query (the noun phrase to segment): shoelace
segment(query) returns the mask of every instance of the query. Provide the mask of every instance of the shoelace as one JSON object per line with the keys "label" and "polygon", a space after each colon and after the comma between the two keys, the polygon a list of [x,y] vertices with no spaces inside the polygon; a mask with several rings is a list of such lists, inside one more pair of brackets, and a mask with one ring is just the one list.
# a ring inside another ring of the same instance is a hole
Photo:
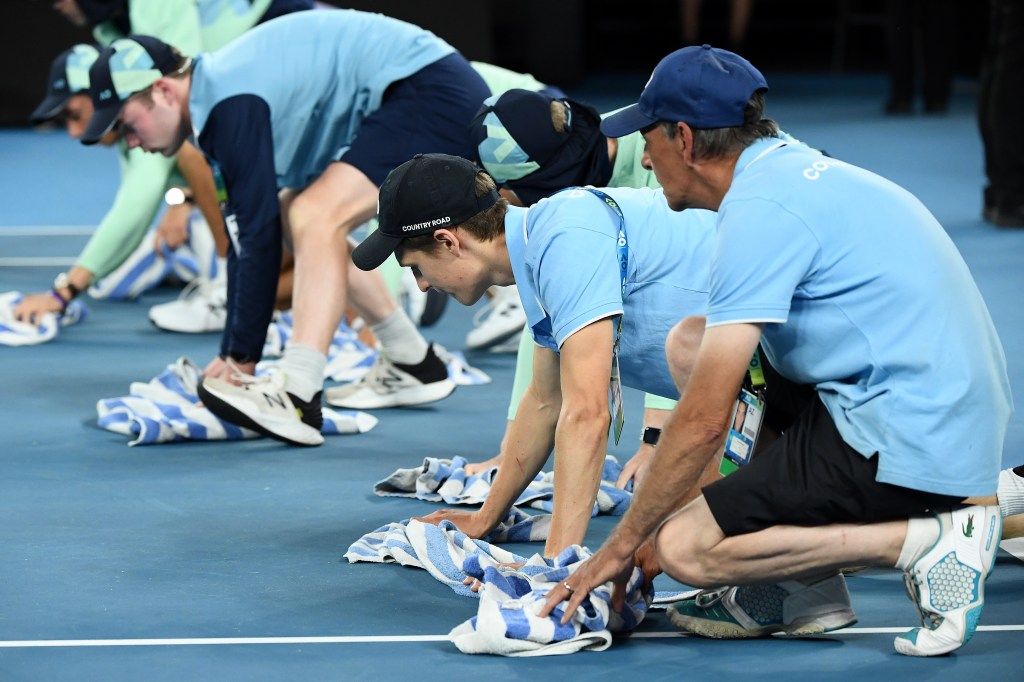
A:
{"label": "shoelace", "polygon": [[920,593],[921,575],[916,571],[909,571],[904,574],[904,584],[908,595],[918,611],[921,624],[925,629],[934,630],[943,622],[944,618],[939,614],[926,609],[922,605],[920,599]]}
{"label": "shoelace", "polygon": [[216,280],[206,279],[208,278],[197,277],[186,284],[178,296],[178,300],[187,300],[197,296],[210,298],[212,293],[218,288]]}
{"label": "shoelace", "polygon": [[696,595],[695,600],[695,604],[702,608],[709,608],[719,603],[731,587],[720,587],[716,588],[703,590]]}

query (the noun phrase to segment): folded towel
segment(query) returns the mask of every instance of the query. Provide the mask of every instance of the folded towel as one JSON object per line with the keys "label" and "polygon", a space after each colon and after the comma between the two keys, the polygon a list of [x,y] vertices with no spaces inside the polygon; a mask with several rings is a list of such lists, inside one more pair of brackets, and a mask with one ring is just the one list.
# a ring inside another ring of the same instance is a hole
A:
{"label": "folded towel", "polygon": [[12,291],[0,294],[0,345],[14,346],[37,345],[54,339],[58,334],[61,327],[70,326],[82,321],[88,316],[88,309],[80,300],[71,301],[62,315],[55,313],[44,314],[38,325],[16,320],[14,316],[14,310],[24,297],[21,292]]}
{"label": "folded towel", "polygon": [[[129,396],[99,400],[97,405],[99,427],[134,438],[128,445],[152,444],[190,440],[236,440],[260,437],[255,432],[221,420],[199,404],[196,388],[201,374],[201,369],[184,356],[168,367],[161,374],[146,383],[136,382],[130,385]],[[325,435],[361,433],[372,429],[378,421],[376,417],[362,412],[323,408],[324,420],[322,431]]]}
{"label": "folded towel", "polygon": [[[493,467],[480,474],[468,475],[465,470],[467,459],[457,456],[451,459],[426,458],[422,467],[398,470],[385,479],[375,484],[374,491],[379,496],[411,497],[427,501],[459,505],[481,504],[488,497],[498,467]],[[631,483],[625,491],[614,486],[622,469],[615,457],[608,455],[605,460],[598,496],[592,514],[622,515],[631,501]],[[534,508],[549,512],[553,511],[554,473],[540,472],[515,502],[517,506]]]}

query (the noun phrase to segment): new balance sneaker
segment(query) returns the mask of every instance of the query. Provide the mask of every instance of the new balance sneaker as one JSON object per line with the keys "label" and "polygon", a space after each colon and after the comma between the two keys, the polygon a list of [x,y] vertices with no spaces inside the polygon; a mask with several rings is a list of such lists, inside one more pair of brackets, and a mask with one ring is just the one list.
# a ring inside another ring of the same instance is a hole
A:
{"label": "new balance sneaker", "polygon": [[737,639],[761,637],[777,633],[798,636],[815,635],[850,626],[858,621],[851,605],[849,593],[843,576],[839,573],[809,584],[799,581],[790,581],[772,584],[722,588],[702,591],[693,599],[683,601],[670,607],[667,612],[670,622],[685,631],[705,637],[723,639]]}
{"label": "new balance sneaker", "polygon": [[325,391],[326,401],[331,405],[354,410],[377,409],[424,404],[446,398],[457,386],[449,377],[446,365],[431,345],[424,360],[417,365],[405,365],[391,362],[383,353],[379,353],[373,366],[361,380],[347,385],[330,388]]}
{"label": "new balance sneaker", "polygon": [[898,653],[915,656],[936,656],[954,651],[971,639],[979,622],[984,603],[984,582],[993,569],[1001,533],[1002,517],[998,506],[979,506],[975,505],[937,514],[941,532],[935,544],[911,565],[903,575],[908,594],[918,609],[922,625],[896,637],[894,644]]}
{"label": "new balance sneaker", "polygon": [[517,287],[513,285],[506,287],[494,287],[495,294],[491,300],[477,312],[473,320],[475,327],[467,334],[466,347],[470,350],[486,349],[512,339],[518,340],[518,336],[526,324],[526,315],[520,300]]}
{"label": "new balance sneaker", "polygon": [[149,311],[149,318],[154,325],[163,330],[184,333],[203,333],[223,331],[227,317],[227,281],[223,278],[212,280],[197,278],[187,285],[176,300],[151,307]]}
{"label": "new balance sneaker", "polygon": [[323,419],[320,403],[321,397],[320,391],[307,403],[284,390],[285,375],[281,372],[274,372],[269,375],[258,377],[239,374],[234,377],[242,383],[237,385],[219,378],[204,378],[198,387],[197,393],[203,404],[216,416],[226,421],[246,427],[273,438],[295,445],[320,445],[323,441],[321,430]]}

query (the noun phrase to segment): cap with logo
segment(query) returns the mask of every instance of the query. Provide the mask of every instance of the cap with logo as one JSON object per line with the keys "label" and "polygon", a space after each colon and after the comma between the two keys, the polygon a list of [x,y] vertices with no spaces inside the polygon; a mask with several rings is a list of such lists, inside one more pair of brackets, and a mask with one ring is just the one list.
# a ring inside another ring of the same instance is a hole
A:
{"label": "cap with logo", "polygon": [[601,129],[608,137],[620,137],[648,127],[660,121],[681,121],[697,129],[714,129],[740,126],[744,124],[744,112],[749,99],[756,91],[769,89],[764,77],[747,59],[726,50],[705,45],[682,48],[665,57],[655,68],[637,103],[602,120]]}
{"label": "cap with logo", "polygon": [[352,253],[353,262],[362,270],[372,270],[382,264],[399,246],[404,239],[432,233],[438,229],[454,227],[493,206],[500,198],[495,188],[479,198],[476,193],[476,177],[483,171],[466,159],[444,154],[419,154],[390,172],[380,187],[378,212],[379,226]]}
{"label": "cap with logo", "polygon": [[89,90],[89,70],[100,54],[98,48],[85,44],[78,44],[60,54],[53,62],[50,71],[47,95],[31,114],[31,122],[40,123],[53,119],[60,113],[69,99],[74,95]]}
{"label": "cap with logo", "polygon": [[131,95],[146,89],[162,76],[175,72],[179,66],[181,55],[173,48],[160,40],[149,36],[133,35],[115,41],[101,52],[98,58],[89,71],[90,94],[95,109],[81,140],[85,144],[95,144],[113,127],[125,102]]}

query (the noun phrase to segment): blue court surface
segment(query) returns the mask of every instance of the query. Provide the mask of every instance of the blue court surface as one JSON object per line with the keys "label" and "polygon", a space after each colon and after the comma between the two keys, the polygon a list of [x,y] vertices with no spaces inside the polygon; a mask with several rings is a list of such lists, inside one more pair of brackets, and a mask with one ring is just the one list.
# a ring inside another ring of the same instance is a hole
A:
{"label": "blue court surface", "polygon": [[[91,317],[44,346],[0,349],[3,400],[0,414],[0,680],[442,680],[521,679],[620,680],[633,678],[695,680],[1019,680],[1024,678],[1024,549],[1008,543],[989,582],[981,628],[969,645],[953,655],[929,660],[905,658],[892,650],[893,635],[917,624],[897,571],[869,569],[848,578],[860,622],[848,630],[809,640],[712,641],[679,636],[661,613],[652,614],[631,637],[616,640],[606,652],[522,659],[463,655],[445,638],[450,629],[476,614],[476,600],[456,595],[425,572],[391,565],[349,564],[341,558],[351,541],[387,523],[430,512],[436,504],[373,496],[371,485],[398,468],[416,466],[427,456],[489,458],[498,448],[513,369],[513,355],[478,353],[467,357],[495,379],[490,385],[461,387],[442,403],[423,408],[378,412],[380,424],[368,434],[330,438],[322,448],[295,449],[268,440],[127,447],[125,438],[96,427],[96,400],[126,394],[131,381],[146,381],[182,354],[204,364],[217,349],[218,336],[163,334],[147,322],[147,307],[174,297],[177,290],[164,287],[131,304],[88,301]],[[999,230],[981,221],[982,156],[970,83],[961,83],[949,116],[888,118],[880,114],[886,83],[869,77],[790,77],[770,73],[769,114],[793,135],[834,155],[885,175],[917,194],[948,229],[978,280],[1004,344],[1014,390],[1024,394],[1024,230]],[[0,290],[41,291],[79,252],[117,187],[115,153],[82,147],[59,132],[1,130],[0,135]],[[463,346],[473,312],[453,304],[427,336],[455,350]],[[630,392],[624,442],[611,450],[622,460],[633,452],[642,402]],[[601,83],[590,83],[586,93],[602,110],[628,102],[646,78],[638,75],[619,97],[606,97]],[[1004,455],[1005,466],[1024,462],[1024,416],[1012,420]],[[616,521],[604,516],[593,521],[586,543],[596,549]],[[509,549],[529,555],[542,548],[519,543]],[[656,586],[667,590],[673,583],[662,576]]]}

